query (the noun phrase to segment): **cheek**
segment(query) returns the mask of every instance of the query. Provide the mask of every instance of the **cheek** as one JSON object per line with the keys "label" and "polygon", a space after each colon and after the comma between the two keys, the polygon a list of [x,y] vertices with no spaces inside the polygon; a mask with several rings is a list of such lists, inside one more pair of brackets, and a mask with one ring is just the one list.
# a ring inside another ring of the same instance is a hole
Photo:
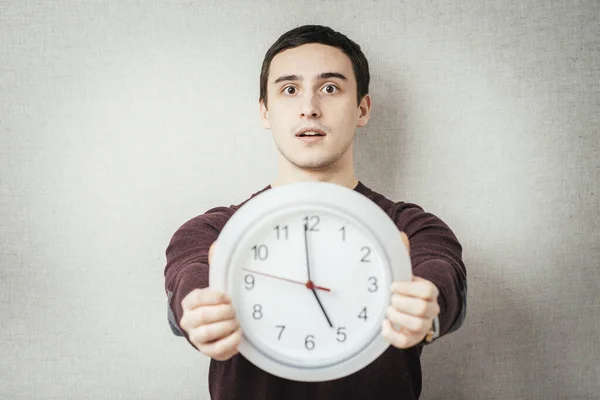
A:
{"label": "cheek", "polygon": [[347,102],[344,106],[339,108],[339,112],[338,117],[342,119],[343,125],[349,127],[355,127],[357,123],[358,119],[358,109],[355,105],[355,103]]}
{"label": "cheek", "polygon": [[285,125],[286,118],[285,117],[281,112],[277,112],[273,110],[275,112],[270,112],[269,117],[270,122],[272,127],[278,129],[276,128],[280,128]]}
{"label": "cheek", "polygon": [[292,127],[293,123],[293,119],[290,118],[288,110],[278,107],[274,107],[269,110],[269,119],[271,130],[275,133],[281,132],[285,132],[289,131]]}

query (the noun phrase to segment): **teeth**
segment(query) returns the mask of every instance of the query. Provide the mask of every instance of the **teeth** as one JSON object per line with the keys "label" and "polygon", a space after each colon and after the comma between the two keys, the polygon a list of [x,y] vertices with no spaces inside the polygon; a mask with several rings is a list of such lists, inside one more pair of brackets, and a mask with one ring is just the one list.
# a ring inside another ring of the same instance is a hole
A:
{"label": "teeth", "polygon": [[307,132],[302,133],[307,136],[315,136],[320,135],[319,133],[311,131],[307,131]]}

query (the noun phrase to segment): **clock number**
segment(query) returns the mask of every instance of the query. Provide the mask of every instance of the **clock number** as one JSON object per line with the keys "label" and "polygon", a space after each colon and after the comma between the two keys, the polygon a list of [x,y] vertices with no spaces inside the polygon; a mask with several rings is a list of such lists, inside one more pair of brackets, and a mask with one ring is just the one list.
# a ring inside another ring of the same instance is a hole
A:
{"label": "clock number", "polygon": [[308,335],[305,339],[305,347],[309,350],[313,350],[315,347],[314,336],[312,335]]}
{"label": "clock number", "polygon": [[[318,223],[319,225],[320,219],[318,216],[313,216],[309,217],[308,216],[304,218],[304,222],[307,227],[308,225],[308,230],[313,231],[320,231],[317,228]],[[309,218],[312,224],[313,225],[310,225],[309,220]]]}
{"label": "clock number", "polygon": [[342,241],[345,241],[346,239],[346,232],[345,227],[344,225],[341,229],[340,227],[340,231],[342,231]]}
{"label": "clock number", "polygon": [[376,277],[369,277],[369,281],[371,284],[371,285],[368,289],[369,292],[373,293],[377,291],[378,290],[378,286]]}
{"label": "clock number", "polygon": [[255,279],[253,275],[249,274],[247,274],[244,279],[246,286],[244,287],[248,290],[254,289],[253,288],[255,283]]}
{"label": "clock number", "polygon": [[363,307],[362,311],[361,312],[358,316],[358,318],[362,318],[365,321],[367,321],[367,311],[366,307]]}
{"label": "clock number", "polygon": [[258,320],[262,318],[263,316],[262,310],[262,306],[259,304],[255,304],[253,307],[253,311],[252,315],[254,319]]}
{"label": "clock number", "polygon": [[268,249],[266,245],[262,245],[256,246],[256,245],[251,248],[254,252],[254,259],[257,260],[266,260],[268,257]]}
{"label": "clock number", "polygon": [[285,326],[283,325],[277,325],[276,328],[280,328],[281,329],[278,336],[278,340],[280,340],[283,332],[285,328]]}
{"label": "clock number", "polygon": [[368,259],[369,255],[370,255],[371,251],[370,247],[366,246],[365,246],[361,248],[361,251],[365,253],[362,259],[361,258],[361,262],[370,262],[370,259]]}
{"label": "clock number", "polygon": [[280,237],[281,232],[284,231],[285,231],[285,236],[284,234],[285,240],[288,240],[289,235],[288,234],[288,226],[286,225],[282,227],[281,227],[278,225],[274,228],[277,232],[277,239],[279,240],[282,235]]}
{"label": "clock number", "polygon": [[347,335],[342,331],[346,329],[345,327],[338,327],[336,340],[341,343],[346,341],[347,337]]}

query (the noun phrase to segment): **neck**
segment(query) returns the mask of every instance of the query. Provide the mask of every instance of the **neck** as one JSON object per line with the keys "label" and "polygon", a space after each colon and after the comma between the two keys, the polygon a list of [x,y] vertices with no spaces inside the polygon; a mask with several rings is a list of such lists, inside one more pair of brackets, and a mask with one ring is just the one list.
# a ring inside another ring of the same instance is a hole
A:
{"label": "neck", "polygon": [[349,157],[344,157],[336,163],[324,169],[302,169],[292,164],[279,153],[278,172],[277,177],[270,187],[276,187],[291,183],[316,181],[333,183],[341,185],[351,189],[354,189],[358,183],[354,170],[352,159],[343,159]]}

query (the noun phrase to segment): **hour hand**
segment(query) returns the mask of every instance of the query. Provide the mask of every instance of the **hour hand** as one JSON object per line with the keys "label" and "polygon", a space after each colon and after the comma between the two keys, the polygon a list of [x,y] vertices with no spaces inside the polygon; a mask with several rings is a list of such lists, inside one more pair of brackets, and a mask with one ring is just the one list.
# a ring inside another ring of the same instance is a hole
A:
{"label": "hour hand", "polygon": [[330,327],[333,328],[333,325],[321,302],[315,289],[312,289],[312,291],[323,313]]}

